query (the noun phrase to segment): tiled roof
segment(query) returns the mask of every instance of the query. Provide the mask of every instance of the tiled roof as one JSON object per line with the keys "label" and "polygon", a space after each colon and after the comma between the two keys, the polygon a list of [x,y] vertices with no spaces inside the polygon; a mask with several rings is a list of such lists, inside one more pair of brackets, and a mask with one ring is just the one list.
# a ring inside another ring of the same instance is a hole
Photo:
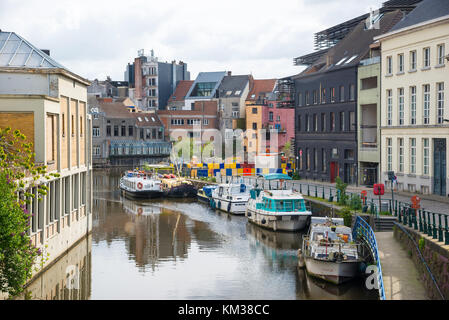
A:
{"label": "tiled roof", "polygon": [[136,124],[138,127],[155,126],[163,126],[159,118],[156,113],[129,112],[127,107],[121,102],[105,102],[99,101],[99,107],[105,114],[105,118],[126,119],[136,119]]}
{"label": "tiled roof", "polygon": [[248,96],[246,100],[249,101],[253,101],[258,100],[259,96],[267,93],[271,93],[275,88],[276,83],[276,79],[264,79],[260,80],[253,80],[252,82],[252,86],[249,91]]}
{"label": "tiled roof", "polygon": [[178,84],[176,88],[174,93],[169,98],[168,102],[180,101],[184,101],[187,94],[191,87],[194,82],[193,80],[181,80]]}
{"label": "tiled roof", "polygon": [[221,98],[232,97],[240,97],[243,93],[244,90],[248,84],[250,77],[249,75],[229,75],[224,77],[218,89],[219,91],[219,95]]}
{"label": "tiled roof", "polygon": [[417,6],[414,10],[407,15],[390,30],[395,31],[401,29],[417,24],[430,20],[438,18],[449,14],[449,0],[425,0],[420,3]]}
{"label": "tiled roof", "polygon": [[25,68],[56,68],[67,69],[49,56],[41,50],[37,48],[22,37],[13,32],[6,32],[0,31],[0,67],[7,67],[12,68],[16,67]]}

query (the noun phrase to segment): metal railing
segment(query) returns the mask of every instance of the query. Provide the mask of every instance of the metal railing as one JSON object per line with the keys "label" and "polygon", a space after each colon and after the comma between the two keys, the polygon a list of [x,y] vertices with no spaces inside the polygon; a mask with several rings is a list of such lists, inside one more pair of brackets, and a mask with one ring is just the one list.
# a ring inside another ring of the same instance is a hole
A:
{"label": "metal railing", "polygon": [[365,241],[369,248],[373,257],[374,261],[377,266],[377,278],[379,294],[381,300],[385,300],[385,293],[381,265],[379,256],[377,243],[375,235],[372,229],[368,223],[359,216],[357,216],[353,229],[353,238],[356,239],[361,239],[361,238]]}

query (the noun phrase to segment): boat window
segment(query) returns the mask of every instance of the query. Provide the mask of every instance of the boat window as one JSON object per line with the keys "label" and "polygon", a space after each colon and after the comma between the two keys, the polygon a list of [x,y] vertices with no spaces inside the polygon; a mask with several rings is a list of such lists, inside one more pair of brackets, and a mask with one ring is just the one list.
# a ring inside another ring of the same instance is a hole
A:
{"label": "boat window", "polygon": [[268,200],[268,208],[271,209],[272,209],[272,201],[270,200]]}
{"label": "boat window", "polygon": [[313,241],[319,241],[325,238],[324,235],[324,233],[318,232],[317,232],[313,234]]}
{"label": "boat window", "polygon": [[305,204],[303,199],[298,199],[300,200],[294,200],[294,210],[297,211],[305,211]]}
{"label": "boat window", "polygon": [[284,201],[282,200],[278,200],[280,201],[276,201],[276,211],[284,211]]}
{"label": "boat window", "polygon": [[285,203],[285,211],[292,211],[293,209],[292,201],[290,200],[286,200]]}

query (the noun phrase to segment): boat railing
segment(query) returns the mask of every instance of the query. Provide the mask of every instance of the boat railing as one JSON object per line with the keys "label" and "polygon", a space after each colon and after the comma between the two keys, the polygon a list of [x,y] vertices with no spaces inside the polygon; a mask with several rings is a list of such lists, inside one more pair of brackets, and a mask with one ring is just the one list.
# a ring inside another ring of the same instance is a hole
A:
{"label": "boat railing", "polygon": [[305,253],[307,256],[311,256],[312,247],[319,248],[320,251],[324,250],[325,251],[327,247],[333,250],[328,252],[335,252],[337,248],[338,250],[337,252],[345,254],[347,253],[347,250],[353,250],[357,253],[357,257],[362,247],[362,243],[352,241],[348,242],[340,241],[333,241],[329,239],[324,238],[319,240],[310,240],[310,236],[303,236],[303,240],[305,245]]}

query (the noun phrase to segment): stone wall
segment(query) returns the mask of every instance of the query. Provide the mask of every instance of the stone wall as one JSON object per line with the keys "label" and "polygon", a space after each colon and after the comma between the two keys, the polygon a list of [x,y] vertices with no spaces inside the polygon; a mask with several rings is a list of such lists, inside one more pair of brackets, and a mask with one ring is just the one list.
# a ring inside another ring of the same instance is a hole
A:
{"label": "stone wall", "polygon": [[[399,225],[405,230],[402,230],[397,224],[394,228],[394,236],[408,252],[417,267],[418,271],[420,275],[420,279],[424,285],[426,289],[430,299],[439,300],[442,298],[418,252],[417,245],[438,286],[442,294],[446,300],[449,298],[449,253],[448,246],[443,246],[441,242],[439,243],[435,240],[414,230],[402,225]],[[411,236],[414,242],[410,239],[406,232]]]}

